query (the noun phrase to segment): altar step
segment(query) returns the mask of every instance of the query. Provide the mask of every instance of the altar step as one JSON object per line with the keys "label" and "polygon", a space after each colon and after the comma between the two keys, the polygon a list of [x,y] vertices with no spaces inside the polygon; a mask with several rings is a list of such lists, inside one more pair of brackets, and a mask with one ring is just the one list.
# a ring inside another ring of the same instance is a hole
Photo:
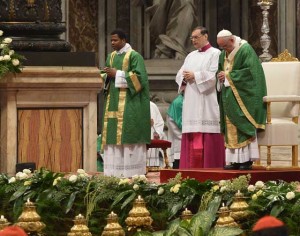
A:
{"label": "altar step", "polygon": [[215,181],[231,179],[236,178],[242,175],[250,174],[251,178],[250,183],[254,185],[256,181],[263,181],[263,182],[275,180],[283,180],[287,182],[296,181],[300,181],[300,169],[288,169],[266,170],[262,169],[242,171],[238,170],[225,170],[221,168],[208,168],[204,169],[164,169],[160,170],[160,183],[166,183],[170,178],[174,178],[179,172],[183,178],[193,178],[201,182],[205,182],[207,180],[211,180]]}

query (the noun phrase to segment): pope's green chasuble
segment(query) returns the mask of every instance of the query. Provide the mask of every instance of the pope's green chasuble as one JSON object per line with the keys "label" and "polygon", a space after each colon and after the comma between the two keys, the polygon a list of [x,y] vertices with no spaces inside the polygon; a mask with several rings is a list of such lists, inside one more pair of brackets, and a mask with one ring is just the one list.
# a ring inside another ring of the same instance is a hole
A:
{"label": "pope's green chasuble", "polygon": [[219,66],[219,71],[225,71],[226,77],[230,85],[227,87],[223,86],[219,96],[220,118],[221,130],[225,135],[226,148],[240,148],[246,146],[255,139],[256,135],[257,129],[264,129],[266,121],[266,105],[263,101],[263,98],[267,93],[265,78],[262,66],[254,50],[248,43],[243,43],[234,56],[230,58],[227,58],[224,49],[220,55]]}

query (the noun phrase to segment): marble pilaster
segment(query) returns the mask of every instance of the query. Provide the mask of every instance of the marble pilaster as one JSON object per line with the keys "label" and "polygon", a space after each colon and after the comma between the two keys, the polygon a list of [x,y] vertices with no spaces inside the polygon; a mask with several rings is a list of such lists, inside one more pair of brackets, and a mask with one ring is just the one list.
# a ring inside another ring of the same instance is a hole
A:
{"label": "marble pilaster", "polygon": [[[92,172],[96,171],[97,131],[97,95],[102,88],[102,83],[100,79],[98,69],[93,67],[26,67],[21,74],[13,75],[11,74],[0,80],[1,122],[1,153],[0,171],[12,174],[15,172],[15,166],[19,159],[31,162],[34,157],[39,158],[43,158],[43,161],[36,160],[43,165],[36,168],[45,167],[53,171],[75,172],[79,167]],[[36,144],[32,139],[36,140]]]}

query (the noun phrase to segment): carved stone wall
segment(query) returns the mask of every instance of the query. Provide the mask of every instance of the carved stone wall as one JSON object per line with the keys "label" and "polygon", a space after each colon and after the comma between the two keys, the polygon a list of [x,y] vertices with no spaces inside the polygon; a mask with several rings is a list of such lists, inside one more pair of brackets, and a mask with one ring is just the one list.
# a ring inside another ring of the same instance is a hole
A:
{"label": "carved stone wall", "polygon": [[21,51],[69,51],[70,47],[69,43],[60,39],[60,35],[66,31],[65,25],[62,20],[61,0],[37,0],[33,1],[11,0],[0,0],[0,29],[5,32],[5,37],[12,37],[14,39],[11,45],[14,50]]}
{"label": "carved stone wall", "polygon": [[98,52],[98,1],[96,0],[83,1],[79,0],[69,0],[69,12],[68,16],[69,26],[69,41],[72,46],[72,51],[87,52]]}

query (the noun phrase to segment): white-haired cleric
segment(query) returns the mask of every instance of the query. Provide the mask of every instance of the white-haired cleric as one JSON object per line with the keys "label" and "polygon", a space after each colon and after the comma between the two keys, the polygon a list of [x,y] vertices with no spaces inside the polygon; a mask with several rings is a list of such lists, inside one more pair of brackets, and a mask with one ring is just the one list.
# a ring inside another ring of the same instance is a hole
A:
{"label": "white-haired cleric", "polygon": [[266,106],[262,99],[267,93],[265,78],[262,66],[257,55],[249,43],[239,37],[234,35],[228,30],[224,29],[219,32],[217,36],[217,42],[222,51],[219,59],[219,63],[217,75],[217,88],[219,95],[220,118],[221,130],[225,137],[226,155],[226,162],[225,169],[231,169],[248,170],[252,168],[252,163],[259,158],[259,153],[257,139],[257,131],[265,129],[266,117]]}

